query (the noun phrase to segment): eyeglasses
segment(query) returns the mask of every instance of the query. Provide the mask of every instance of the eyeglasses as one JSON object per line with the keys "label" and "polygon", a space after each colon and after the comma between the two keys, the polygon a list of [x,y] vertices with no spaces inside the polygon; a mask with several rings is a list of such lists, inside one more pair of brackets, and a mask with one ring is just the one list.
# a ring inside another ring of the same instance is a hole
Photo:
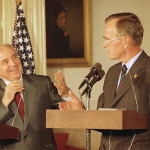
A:
{"label": "eyeglasses", "polygon": [[106,46],[109,46],[112,42],[121,38],[122,36],[121,37],[115,38],[108,40],[104,37],[103,36],[104,39],[104,43],[105,41]]}

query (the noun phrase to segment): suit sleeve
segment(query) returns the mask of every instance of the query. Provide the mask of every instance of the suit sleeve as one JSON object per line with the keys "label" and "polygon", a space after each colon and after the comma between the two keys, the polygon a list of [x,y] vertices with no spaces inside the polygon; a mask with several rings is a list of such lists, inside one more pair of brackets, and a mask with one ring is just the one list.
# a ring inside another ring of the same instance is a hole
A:
{"label": "suit sleeve", "polygon": [[59,108],[58,105],[59,102],[63,102],[64,100],[59,96],[57,88],[55,87],[53,82],[51,81],[49,77],[47,78],[48,80],[48,87],[49,95],[51,100],[52,106],[52,108],[54,108],[58,109]]}
{"label": "suit sleeve", "polygon": [[9,111],[10,110],[6,108],[0,100],[0,123],[6,123],[9,119],[13,117],[15,115],[13,113]]}

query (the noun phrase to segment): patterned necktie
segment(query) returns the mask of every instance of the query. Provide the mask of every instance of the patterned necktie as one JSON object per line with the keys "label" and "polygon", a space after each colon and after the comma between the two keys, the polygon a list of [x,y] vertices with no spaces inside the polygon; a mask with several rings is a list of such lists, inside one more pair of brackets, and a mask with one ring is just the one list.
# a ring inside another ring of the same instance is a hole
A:
{"label": "patterned necktie", "polygon": [[24,103],[19,93],[16,93],[15,96],[15,101],[19,111],[21,117],[23,122],[24,122]]}
{"label": "patterned necktie", "polygon": [[122,85],[123,83],[123,81],[125,77],[127,70],[127,69],[126,65],[123,65],[121,71],[121,75],[120,82],[116,91],[117,93],[118,91]]}

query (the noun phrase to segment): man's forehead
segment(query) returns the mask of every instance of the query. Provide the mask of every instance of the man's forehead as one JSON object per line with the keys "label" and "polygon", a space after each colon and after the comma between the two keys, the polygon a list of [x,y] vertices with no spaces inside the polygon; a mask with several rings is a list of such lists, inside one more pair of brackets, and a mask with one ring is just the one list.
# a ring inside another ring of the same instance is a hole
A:
{"label": "man's forehead", "polygon": [[114,20],[110,20],[112,21],[107,22],[105,26],[105,28],[116,28],[116,21]]}
{"label": "man's forehead", "polygon": [[111,36],[112,35],[116,35],[117,34],[116,23],[116,19],[114,20],[110,20],[110,21],[106,23],[104,33],[104,37]]}
{"label": "man's forehead", "polygon": [[3,52],[4,51],[2,46],[1,48],[0,46],[0,52]]}
{"label": "man's forehead", "polygon": [[0,53],[3,52],[9,51],[13,51],[14,53],[18,53],[10,46],[6,46],[8,45],[4,46],[1,46],[0,49]]}

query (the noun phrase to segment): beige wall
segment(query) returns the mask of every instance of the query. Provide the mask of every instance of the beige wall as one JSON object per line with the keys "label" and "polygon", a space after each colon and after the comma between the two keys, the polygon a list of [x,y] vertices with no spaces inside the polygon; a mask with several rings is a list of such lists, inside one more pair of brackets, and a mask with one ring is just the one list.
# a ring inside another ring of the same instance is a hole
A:
{"label": "beige wall", "polygon": [[[142,22],[145,30],[143,43],[141,47],[150,55],[150,44],[149,40],[150,36],[150,20],[149,22],[150,14],[150,1],[148,0],[107,0],[92,0],[92,42],[93,64],[97,62],[101,63],[105,72],[107,71],[110,66],[118,61],[112,61],[108,60],[107,54],[106,50],[102,48],[103,40],[102,36],[103,36],[104,20],[109,14],[120,12],[127,11],[135,13],[138,15]],[[44,71],[41,69],[46,67],[45,61],[43,58],[46,56],[40,52],[42,51],[45,52],[45,40],[42,39],[45,35],[44,22],[44,0],[23,0],[23,8],[25,12],[28,27],[33,45],[32,43],[36,56],[36,63],[39,69],[38,74],[45,74],[46,71]],[[54,74],[60,69],[64,75],[66,79],[67,84],[74,92],[78,97],[79,95],[78,86],[82,81],[85,75],[87,75],[90,69],[90,67],[85,68],[81,67],[80,68],[76,67],[77,68],[47,68],[47,73],[52,79],[54,82]],[[15,9],[13,4],[15,0],[0,0],[0,13],[3,12],[2,17],[3,25],[7,25],[0,29],[4,32],[0,32],[0,43],[7,42],[11,42],[12,37],[11,32],[13,28],[13,24],[14,20],[13,19],[14,15],[13,13]],[[91,94],[90,105],[91,103],[90,109],[96,109],[97,101],[99,95],[102,91],[103,79],[101,81],[95,84],[92,90]],[[82,137],[83,141],[78,144],[82,147],[85,147],[85,130],[69,130],[69,131],[77,141]],[[92,130],[92,150],[98,149],[100,134]],[[75,140],[69,140],[69,144],[78,145]],[[83,99],[84,103],[86,99],[84,95]],[[42,59],[43,61],[38,61]],[[40,32],[40,34],[36,34]],[[39,53],[42,54],[38,55]],[[0,16],[1,18],[1,13]]]}

